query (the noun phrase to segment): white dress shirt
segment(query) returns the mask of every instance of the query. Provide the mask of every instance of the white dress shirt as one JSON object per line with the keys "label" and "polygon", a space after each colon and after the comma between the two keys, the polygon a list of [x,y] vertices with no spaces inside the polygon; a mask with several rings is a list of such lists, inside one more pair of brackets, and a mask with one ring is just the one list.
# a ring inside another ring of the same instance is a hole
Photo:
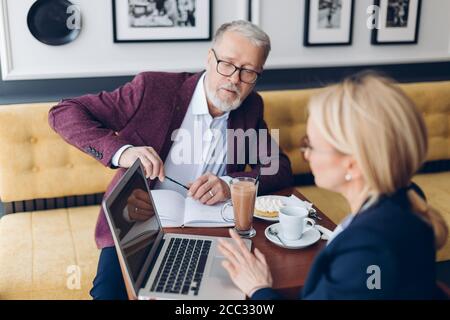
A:
{"label": "white dress shirt", "polygon": [[[164,164],[165,174],[171,178],[185,185],[193,182],[204,173],[209,172],[221,178],[229,184],[231,177],[226,176],[227,124],[229,113],[226,113],[221,116],[214,118],[209,113],[204,85],[205,74],[203,74],[197,84],[184,119],[180,128],[172,134],[173,143]],[[158,180],[154,189],[168,189],[176,191],[186,196],[187,190],[166,179],[162,183]],[[113,165],[118,166],[118,161],[121,155],[130,145],[125,145],[116,152],[112,160]]]}

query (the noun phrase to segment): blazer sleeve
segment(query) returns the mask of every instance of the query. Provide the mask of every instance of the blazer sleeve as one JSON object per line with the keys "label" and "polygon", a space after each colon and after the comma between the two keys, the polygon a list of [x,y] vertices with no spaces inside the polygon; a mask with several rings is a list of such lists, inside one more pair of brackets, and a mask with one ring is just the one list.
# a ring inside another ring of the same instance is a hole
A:
{"label": "blazer sleeve", "polygon": [[48,118],[49,124],[64,140],[81,150],[93,156],[106,166],[111,166],[111,160],[116,151],[121,147],[130,143],[116,133],[124,128],[134,115],[142,103],[146,86],[144,74],[139,74],[130,82],[111,92],[102,92],[96,95],[91,94],[72,99],[63,99],[55,106],[50,109]]}
{"label": "blazer sleeve", "polygon": [[302,299],[321,300],[328,300],[332,299],[345,300],[349,299],[353,300],[362,299],[393,299],[395,296],[395,284],[397,279],[396,275],[398,271],[396,264],[397,258],[389,249],[388,243],[377,234],[370,230],[361,230],[355,229],[350,232],[343,232],[340,239],[334,239],[336,247],[331,250],[332,254],[328,257],[329,263],[321,267],[314,265],[312,275],[314,284],[312,288],[308,287],[308,282],[303,291]]}
{"label": "blazer sleeve", "polygon": [[255,291],[251,297],[252,300],[285,300],[285,298],[279,293],[275,290],[271,288],[263,288],[256,291]]}
{"label": "blazer sleeve", "polygon": [[[340,243],[331,255],[326,259],[330,262],[325,265],[314,263],[309,273],[306,285],[297,298],[307,300],[354,300],[391,299],[395,297],[396,269],[395,263],[396,259],[393,253],[385,248],[389,248],[379,236],[370,231],[352,230],[352,233],[342,233],[341,239],[336,238]],[[270,288],[262,288],[252,295],[251,300],[280,300],[285,299],[279,292]]]}

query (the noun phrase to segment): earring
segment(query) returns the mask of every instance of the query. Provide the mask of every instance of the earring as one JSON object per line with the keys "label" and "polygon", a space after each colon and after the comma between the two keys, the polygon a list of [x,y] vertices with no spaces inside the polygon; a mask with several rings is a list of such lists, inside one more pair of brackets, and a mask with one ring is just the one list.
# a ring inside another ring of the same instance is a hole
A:
{"label": "earring", "polygon": [[346,182],[347,181],[348,182],[352,180],[352,175],[349,173],[347,173],[344,178]]}

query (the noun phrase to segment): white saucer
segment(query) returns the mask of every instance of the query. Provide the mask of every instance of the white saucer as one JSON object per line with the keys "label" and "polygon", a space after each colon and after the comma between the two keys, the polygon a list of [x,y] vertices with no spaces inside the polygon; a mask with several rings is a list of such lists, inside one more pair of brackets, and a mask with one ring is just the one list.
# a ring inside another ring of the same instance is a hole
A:
{"label": "white saucer", "polygon": [[[284,239],[281,231],[281,227],[280,223],[276,223],[269,226],[265,229],[265,235],[268,240],[281,247],[291,249],[299,249],[307,247],[317,242],[321,238],[321,234],[318,230],[314,228],[309,230],[305,232],[301,238],[297,240],[286,240]],[[286,246],[282,244],[280,240],[276,236],[269,234],[269,228],[278,231],[279,236],[286,244]]]}

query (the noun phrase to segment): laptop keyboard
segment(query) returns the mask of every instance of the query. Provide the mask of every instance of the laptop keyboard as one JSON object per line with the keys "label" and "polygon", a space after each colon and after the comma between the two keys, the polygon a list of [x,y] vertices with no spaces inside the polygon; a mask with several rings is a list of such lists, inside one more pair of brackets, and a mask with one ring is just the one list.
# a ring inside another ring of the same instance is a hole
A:
{"label": "laptop keyboard", "polygon": [[170,293],[188,295],[191,291],[194,295],[198,295],[208,255],[212,241],[208,240],[201,240],[177,238],[171,238],[163,259],[151,288],[152,292]]}

